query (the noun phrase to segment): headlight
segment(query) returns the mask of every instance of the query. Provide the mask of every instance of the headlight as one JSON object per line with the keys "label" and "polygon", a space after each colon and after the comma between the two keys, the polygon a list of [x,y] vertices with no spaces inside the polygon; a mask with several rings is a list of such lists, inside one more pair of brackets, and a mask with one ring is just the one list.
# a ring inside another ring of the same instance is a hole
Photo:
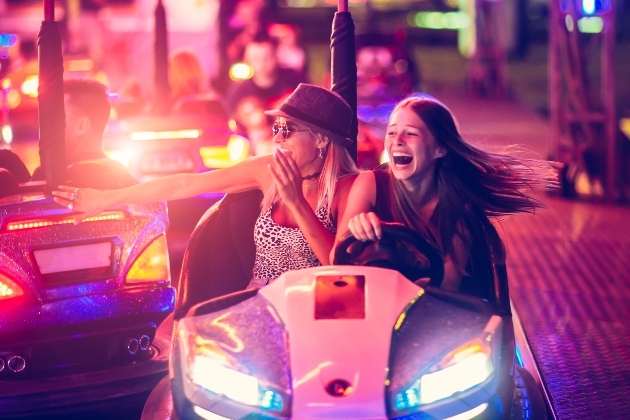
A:
{"label": "headlight", "polygon": [[[274,317],[268,304],[264,298],[256,296],[226,312],[182,319],[179,324],[178,349],[181,362],[179,371],[182,376],[185,396],[194,407],[228,418],[241,418],[249,414],[262,418],[278,416],[285,417],[290,414],[291,399],[290,378],[286,370],[285,337],[280,325],[274,325]],[[247,317],[242,316],[253,308],[266,322],[267,335],[255,334],[250,330]],[[279,361],[272,357],[280,355]],[[268,339],[273,343],[265,345]]]}
{"label": "headlight", "polygon": [[[193,383],[219,396],[223,396],[232,400],[243,404],[281,411],[283,406],[282,397],[277,393],[269,389],[251,374],[243,372],[244,367],[238,367],[238,362],[210,341],[205,341],[200,336],[191,337],[193,342],[189,349],[186,359],[188,363],[186,374]],[[186,331],[181,331],[184,336]]]}
{"label": "headlight", "polygon": [[456,393],[468,390],[488,379],[495,370],[490,356],[491,352],[490,347],[478,339],[463,345],[448,354],[437,363],[429,367],[426,373],[416,380],[410,388],[396,395],[395,406],[399,410],[427,404],[450,397]]}

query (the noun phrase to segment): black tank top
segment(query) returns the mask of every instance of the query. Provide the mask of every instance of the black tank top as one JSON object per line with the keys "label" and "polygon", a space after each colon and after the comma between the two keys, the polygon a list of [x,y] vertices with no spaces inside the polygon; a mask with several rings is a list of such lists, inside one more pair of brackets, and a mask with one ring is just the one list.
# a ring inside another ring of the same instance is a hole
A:
{"label": "black tank top", "polygon": [[[484,250],[489,246],[488,240],[485,236],[493,233],[497,236],[496,231],[483,212],[477,212],[479,228],[470,233],[473,235],[469,260],[466,265],[466,275],[461,279],[460,292],[484,298],[489,300],[491,292],[488,282],[491,275],[491,263],[487,258],[487,254]],[[374,212],[382,222],[391,222],[404,223],[398,216],[396,211],[391,188],[390,173],[386,170],[374,170],[376,185],[376,198]],[[439,202],[431,217],[429,223],[439,237]],[[476,236],[474,231],[486,233]]]}

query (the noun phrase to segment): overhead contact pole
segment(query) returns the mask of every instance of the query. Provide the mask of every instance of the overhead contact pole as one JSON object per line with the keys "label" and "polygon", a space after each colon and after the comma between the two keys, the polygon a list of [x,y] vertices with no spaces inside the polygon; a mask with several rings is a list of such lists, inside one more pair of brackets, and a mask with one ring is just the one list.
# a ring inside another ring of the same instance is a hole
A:
{"label": "overhead contact pole", "polygon": [[170,108],[170,88],[168,76],[168,37],[166,17],[166,12],[161,0],[158,0],[155,10],[154,35],[155,35],[154,52],[154,74],[155,100],[154,111],[158,114],[166,114]]}
{"label": "overhead contact pole", "polygon": [[357,73],[355,43],[355,25],[351,15],[348,10],[348,0],[338,0],[338,9],[333,21],[331,39],[331,89],[345,99],[352,108],[353,112],[353,119],[349,135],[352,143],[346,147],[355,163],[357,159],[357,136],[358,132],[357,109]]}
{"label": "overhead contact pole", "polygon": [[46,190],[49,192],[66,182],[65,137],[65,118],[63,84],[63,62],[61,34],[58,23],[54,19],[54,0],[44,0],[44,18],[38,36],[39,81],[38,94],[39,144],[40,163],[46,177],[47,185]]}

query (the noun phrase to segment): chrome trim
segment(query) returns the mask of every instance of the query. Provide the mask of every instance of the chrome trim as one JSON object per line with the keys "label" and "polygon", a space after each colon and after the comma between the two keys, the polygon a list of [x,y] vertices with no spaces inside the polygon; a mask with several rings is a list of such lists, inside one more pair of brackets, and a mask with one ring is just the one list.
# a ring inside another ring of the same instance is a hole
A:
{"label": "chrome trim", "polygon": [[7,366],[12,372],[16,372],[17,373],[23,371],[25,368],[26,362],[24,358],[16,355],[12,357],[7,361]]}
{"label": "chrome trim", "polygon": [[142,335],[138,341],[140,350],[145,351],[150,347],[151,341],[149,336],[147,335]]}
{"label": "chrome trim", "polygon": [[133,338],[129,340],[127,347],[128,352],[132,355],[134,355],[138,352],[139,348],[139,343],[137,339],[135,338]]}

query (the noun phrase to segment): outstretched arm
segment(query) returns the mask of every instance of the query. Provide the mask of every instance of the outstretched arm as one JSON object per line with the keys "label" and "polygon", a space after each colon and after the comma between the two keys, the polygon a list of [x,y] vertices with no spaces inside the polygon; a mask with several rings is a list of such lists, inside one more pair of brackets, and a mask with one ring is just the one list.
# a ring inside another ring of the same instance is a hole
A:
{"label": "outstretched arm", "polygon": [[270,184],[271,180],[267,166],[271,159],[268,155],[249,159],[232,167],[198,174],[178,174],[157,179],[122,189],[101,191],[87,188],[79,189],[60,185],[59,190],[53,192],[56,202],[82,213],[78,221],[95,215],[116,204],[131,203],[137,203],[173,200],[195,196],[207,192],[219,192],[228,193],[244,191],[259,188],[266,190]]}

